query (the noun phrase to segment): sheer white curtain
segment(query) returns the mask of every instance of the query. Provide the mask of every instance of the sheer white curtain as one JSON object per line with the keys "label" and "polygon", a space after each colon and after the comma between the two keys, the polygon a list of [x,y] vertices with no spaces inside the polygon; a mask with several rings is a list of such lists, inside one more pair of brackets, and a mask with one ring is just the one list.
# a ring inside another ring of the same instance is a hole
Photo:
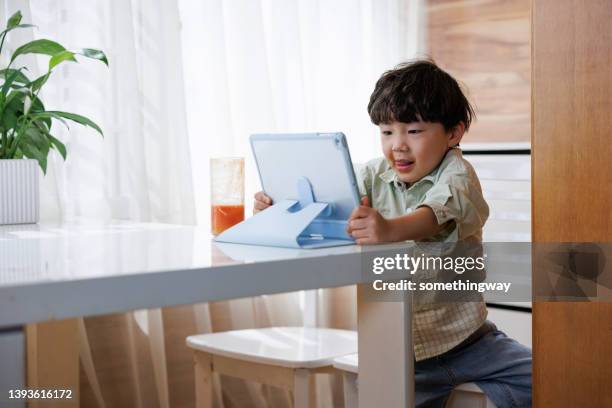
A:
{"label": "sheer white curtain", "polygon": [[248,145],[248,135],[258,132],[342,131],[346,133],[354,162],[365,161],[380,154],[376,128],[371,123],[365,110],[376,80],[383,71],[416,54],[422,40],[419,31],[420,0],[179,0],[182,30],[188,125],[191,142],[198,221],[204,224],[209,223],[208,206],[209,192],[208,157],[243,155],[247,160],[247,211],[250,212],[252,196],[259,186]]}
{"label": "sheer white curtain", "polygon": [[[104,139],[90,129],[73,124],[68,132],[58,123],[54,124],[55,132],[67,143],[68,159],[64,164],[60,156],[52,153],[48,175],[43,179],[42,220],[79,216],[100,219],[120,219],[182,223],[195,223],[192,175],[185,115],[185,99],[178,9],[175,1],[159,0],[53,0],[8,0],[4,5],[5,13],[9,14],[21,8],[25,22],[36,24],[38,28],[24,31],[9,39],[9,47],[16,47],[18,37],[48,38],[58,41],[69,49],[98,48],[106,52],[110,65],[108,69],[101,63],[83,59],[79,64],[65,63],[56,70],[40,94],[48,109],[61,110],[87,115],[104,129]],[[40,74],[47,64],[47,58],[40,57],[38,66]]]}

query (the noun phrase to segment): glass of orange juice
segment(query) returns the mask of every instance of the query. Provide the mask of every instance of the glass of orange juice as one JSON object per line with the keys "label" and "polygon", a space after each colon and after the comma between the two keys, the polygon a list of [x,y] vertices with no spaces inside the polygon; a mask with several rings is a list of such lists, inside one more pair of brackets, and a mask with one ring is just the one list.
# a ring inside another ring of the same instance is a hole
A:
{"label": "glass of orange juice", "polygon": [[244,220],[245,215],[244,210],[244,158],[238,157],[230,157],[226,158],[210,158],[211,204],[211,229],[213,235],[217,235],[236,224]]}

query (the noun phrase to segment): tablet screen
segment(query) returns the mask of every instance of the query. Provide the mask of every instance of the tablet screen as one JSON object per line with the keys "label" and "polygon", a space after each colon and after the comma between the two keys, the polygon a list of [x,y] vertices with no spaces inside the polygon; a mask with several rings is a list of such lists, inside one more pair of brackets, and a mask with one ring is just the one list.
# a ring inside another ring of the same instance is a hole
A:
{"label": "tablet screen", "polygon": [[272,198],[274,202],[285,199],[299,200],[297,183],[299,178],[306,177],[312,186],[315,202],[332,203],[332,214],[324,218],[347,220],[355,207],[359,205],[359,195],[349,151],[345,136],[341,133],[312,133],[308,134],[260,134],[251,136],[251,144],[258,170],[262,187],[265,193]]}

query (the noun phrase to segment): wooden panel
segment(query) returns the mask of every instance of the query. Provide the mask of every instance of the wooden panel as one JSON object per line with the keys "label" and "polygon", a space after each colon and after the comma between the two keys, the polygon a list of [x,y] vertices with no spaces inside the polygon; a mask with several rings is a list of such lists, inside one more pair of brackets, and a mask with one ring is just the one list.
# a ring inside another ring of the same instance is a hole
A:
{"label": "wooden panel", "polygon": [[185,338],[188,336],[198,332],[195,322],[194,310],[194,306],[180,306],[178,307],[168,308],[162,309],[164,333],[164,341],[168,374],[169,402],[170,407],[175,408],[182,408],[193,407],[195,399],[195,386],[193,370],[193,354],[189,348],[185,346]]}
{"label": "wooden panel", "polygon": [[465,137],[463,142],[491,142],[530,141],[530,0],[429,0],[426,7],[427,25],[427,53],[442,67],[462,82],[469,90],[468,97],[476,107],[478,119]]}
{"label": "wooden panel", "polygon": [[[133,407],[137,408],[148,407],[154,408],[159,407],[158,391],[155,381],[154,368],[151,358],[152,353],[148,334],[149,326],[146,312],[139,312],[138,321],[133,313],[108,315],[85,318],[84,322],[87,335],[88,345],[95,370],[96,379],[99,383],[101,390],[101,395],[106,407]],[[83,407],[95,407],[94,402],[91,398],[91,392],[89,381],[83,381]]]}
{"label": "wooden panel", "polygon": [[[612,123],[609,118],[612,110],[612,31],[609,26],[612,10],[607,0],[580,2],[566,0],[536,0],[533,7],[533,152],[533,239],[537,242],[589,241],[610,243],[612,234],[612,212],[609,207],[612,194],[612,145],[609,139],[612,132]],[[565,406],[612,406],[612,394],[608,385],[612,371],[612,303],[551,303],[535,302],[533,311],[534,349],[534,407]],[[546,272],[534,270],[533,274]]]}
{"label": "wooden panel", "polygon": [[29,389],[71,390],[72,396],[71,400],[63,399],[48,400],[46,399],[32,400],[28,403],[28,407],[79,407],[79,353],[78,330],[78,320],[74,319],[55,321],[29,325],[26,329],[27,357],[27,385]]}

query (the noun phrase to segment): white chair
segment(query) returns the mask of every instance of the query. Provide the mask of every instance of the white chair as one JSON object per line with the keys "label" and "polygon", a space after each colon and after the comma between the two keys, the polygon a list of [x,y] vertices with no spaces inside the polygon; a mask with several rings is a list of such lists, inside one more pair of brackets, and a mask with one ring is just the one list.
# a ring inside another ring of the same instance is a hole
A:
{"label": "white chair", "polygon": [[357,386],[358,364],[358,353],[354,354],[348,355],[336,358],[333,362],[333,366],[338,370],[342,372],[343,380],[344,398],[345,408],[358,408],[358,390]]}
{"label": "white chair", "polygon": [[[358,367],[358,354],[353,354],[334,359],[333,366],[342,372],[343,376],[345,408],[358,408],[358,391],[357,387]],[[475,383],[469,383],[460,385],[453,390],[447,403],[445,408],[495,408],[495,406],[482,390]]]}
{"label": "white chair", "polygon": [[196,393],[196,408],[212,408],[212,372],[279,387],[294,392],[294,408],[306,408],[315,403],[310,394],[309,383],[311,374],[334,372],[333,360],[341,355],[357,353],[357,333],[353,331],[319,328],[289,327],[275,327],[271,328],[240,330],[189,336],[186,341],[188,346],[194,350]]}
{"label": "white chair", "polygon": [[495,408],[494,404],[478,386],[474,383],[468,383],[460,385],[453,390],[446,405],[447,408]]}

